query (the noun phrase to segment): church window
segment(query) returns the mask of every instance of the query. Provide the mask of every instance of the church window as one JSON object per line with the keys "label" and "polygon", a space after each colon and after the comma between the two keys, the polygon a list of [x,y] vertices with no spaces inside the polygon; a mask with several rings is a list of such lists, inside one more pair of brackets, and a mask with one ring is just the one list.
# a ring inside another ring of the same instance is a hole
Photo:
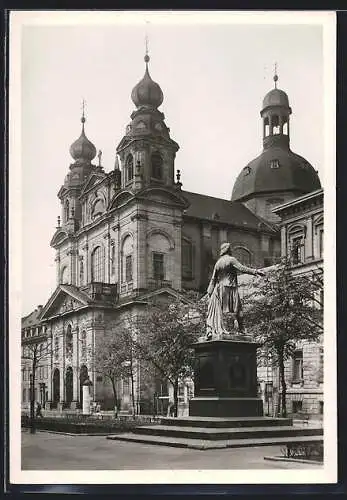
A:
{"label": "church window", "polygon": [[72,356],[73,350],[73,339],[71,326],[70,324],[67,328],[65,342],[65,355],[68,356]]}
{"label": "church window", "polygon": [[111,242],[111,274],[114,275],[115,273],[115,244],[113,239]]}
{"label": "church window", "polygon": [[243,265],[250,266],[251,264],[251,254],[249,250],[243,247],[235,247],[233,250],[233,254],[237,260],[239,260]]}
{"label": "church window", "polygon": [[280,168],[280,163],[278,159],[274,159],[270,161],[270,168],[272,169],[276,169]]}
{"label": "church window", "polygon": [[289,256],[291,260],[293,265],[296,265],[304,262],[305,256],[305,245],[306,227],[302,225],[297,225],[288,230],[288,235],[289,243],[288,247],[290,252]]}
{"label": "church window", "polygon": [[92,281],[93,282],[102,282],[103,280],[103,265],[102,252],[102,248],[99,246],[93,250],[91,258]]}
{"label": "church window", "polygon": [[192,243],[188,240],[184,239],[182,239],[182,278],[185,279],[192,279],[193,273],[193,247]]}
{"label": "church window", "polygon": [[319,232],[319,257],[322,258],[323,258],[324,246],[324,233],[323,229],[320,229]]}
{"label": "church window", "polygon": [[133,268],[132,255],[127,255],[125,261],[125,281],[127,282],[131,282],[133,278],[132,274],[133,272]]}
{"label": "church window", "polygon": [[161,180],[163,176],[163,170],[162,172],[163,166],[163,160],[161,156],[158,152],[156,152],[151,155],[151,175],[153,178]]}
{"label": "church window", "polygon": [[104,213],[104,203],[102,199],[98,198],[94,203],[92,211],[92,218],[94,219],[100,216]]}
{"label": "church window", "polygon": [[250,174],[251,172],[251,168],[249,166],[245,166],[247,167],[244,167],[243,171],[245,176]]}
{"label": "church window", "polygon": [[140,121],[136,127],[136,129],[146,129],[146,124],[142,121]]}
{"label": "church window", "polygon": [[65,222],[67,222],[69,218],[69,200],[66,200],[65,204],[64,215]]}
{"label": "church window", "polygon": [[83,257],[81,257],[80,260],[80,285],[83,285],[84,281],[84,266]]}
{"label": "church window", "polygon": [[131,181],[133,179],[134,175],[134,165],[133,158],[132,154],[129,154],[126,161],[126,181],[127,183]]}
{"label": "church window", "polygon": [[164,280],[164,254],[162,253],[157,252],[153,252],[152,256],[153,262],[153,278],[156,280]]}
{"label": "church window", "polygon": [[298,236],[292,239],[292,256],[293,264],[298,264],[302,262],[303,262],[304,250],[303,238],[300,236]]}
{"label": "church window", "polygon": [[69,280],[68,279],[68,270],[67,266],[64,266],[61,272],[61,284],[68,284]]}
{"label": "church window", "polygon": [[299,349],[294,352],[293,359],[293,382],[299,382],[303,380],[303,353],[302,349]]}

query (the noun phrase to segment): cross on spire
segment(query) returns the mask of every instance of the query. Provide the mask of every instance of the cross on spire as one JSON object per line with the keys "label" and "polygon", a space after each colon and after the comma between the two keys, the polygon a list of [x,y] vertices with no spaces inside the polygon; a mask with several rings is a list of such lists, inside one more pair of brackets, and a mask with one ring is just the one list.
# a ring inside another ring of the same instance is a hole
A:
{"label": "cross on spire", "polygon": [[86,102],[84,98],[82,100],[82,115],[81,122],[84,124],[86,120],[85,117],[85,108]]}
{"label": "cross on spire", "polygon": [[145,55],[144,59],[147,67],[148,65],[148,63],[150,59],[148,52],[149,39],[148,34],[147,27],[148,29],[148,21],[146,21],[146,26],[145,43]]}
{"label": "cross on spire", "polygon": [[275,83],[275,88],[277,88],[278,75],[277,74],[277,62],[275,62],[274,67],[274,75],[273,79]]}

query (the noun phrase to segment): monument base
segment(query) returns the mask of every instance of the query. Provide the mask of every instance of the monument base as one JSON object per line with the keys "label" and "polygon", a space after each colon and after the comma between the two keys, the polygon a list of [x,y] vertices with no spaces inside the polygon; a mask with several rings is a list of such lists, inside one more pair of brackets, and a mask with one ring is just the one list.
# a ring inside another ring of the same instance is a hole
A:
{"label": "monument base", "polygon": [[263,417],[263,403],[261,399],[257,398],[225,398],[213,397],[209,398],[197,397],[191,399],[189,403],[189,416],[214,417]]}
{"label": "monument base", "polygon": [[193,345],[195,351],[196,361],[194,381],[195,391],[195,397],[190,400],[189,407],[189,416],[214,417],[263,417],[263,400],[257,397],[258,390],[257,385],[257,349],[259,345],[248,337],[239,335],[233,335],[226,338],[211,340],[203,339]]}

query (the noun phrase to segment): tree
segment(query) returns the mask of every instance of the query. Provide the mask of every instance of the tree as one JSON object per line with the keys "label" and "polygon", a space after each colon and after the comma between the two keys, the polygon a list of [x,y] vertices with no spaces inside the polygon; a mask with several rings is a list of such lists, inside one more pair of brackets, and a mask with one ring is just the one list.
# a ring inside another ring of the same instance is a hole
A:
{"label": "tree", "polygon": [[298,341],[305,341],[312,342],[318,340],[323,330],[321,292],[323,288],[323,274],[318,270],[309,274],[297,276],[293,275],[289,262],[284,260],[280,265],[266,273],[265,277],[257,278],[253,283],[253,290],[245,299],[245,318],[248,331],[253,335],[263,349],[272,356],[273,365],[279,368],[281,388],[281,400],[282,416],[287,416],[286,403],[286,397],[285,362],[293,356]]}
{"label": "tree", "polygon": [[137,352],[142,359],[148,362],[166,379],[172,384],[174,391],[174,413],[177,418],[178,402],[178,388],[179,380],[188,376],[192,376],[195,360],[192,345],[197,339],[202,330],[202,316],[196,312],[199,306],[192,301],[184,303],[177,301],[163,304],[155,303],[149,305],[138,321],[136,346]]}
{"label": "tree", "polygon": [[114,398],[114,405],[118,405],[117,383],[122,378],[130,376],[132,383],[133,411],[134,411],[134,359],[132,333],[130,320],[124,322],[116,328],[107,333],[98,347],[93,356],[95,369],[95,372],[100,374],[104,377],[109,380],[112,386]]}
{"label": "tree", "polygon": [[37,369],[41,366],[40,363],[42,363],[48,359],[52,352],[52,345],[50,340],[45,335],[39,338],[33,337],[22,346],[22,359],[30,362],[30,432],[35,434],[35,385]]}

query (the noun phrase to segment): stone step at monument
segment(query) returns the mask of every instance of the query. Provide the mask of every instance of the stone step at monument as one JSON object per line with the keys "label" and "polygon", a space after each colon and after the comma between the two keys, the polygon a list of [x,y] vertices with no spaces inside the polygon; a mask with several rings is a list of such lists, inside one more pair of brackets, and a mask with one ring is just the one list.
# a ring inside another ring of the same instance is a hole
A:
{"label": "stone step at monument", "polygon": [[304,443],[323,442],[323,436],[297,436],[275,437],[257,438],[239,439],[215,441],[211,440],[195,439],[148,435],[142,435],[134,433],[123,433],[125,434],[109,435],[106,439],[117,441],[121,441],[145,444],[183,448],[187,448],[199,450],[218,449],[248,447],[281,445],[285,446],[286,444],[294,441]]}
{"label": "stone step at monument", "polygon": [[208,440],[225,440],[269,437],[273,439],[277,437],[296,436],[302,436],[321,435],[324,429],[315,427],[303,428],[288,426],[283,426],[232,428],[225,428],[191,427],[159,425],[139,426],[134,432],[138,435],[152,435],[160,437],[163,436],[177,438],[188,438]]}
{"label": "stone step at monument", "polygon": [[242,417],[244,418],[236,417],[196,417],[190,416],[188,417],[164,417],[160,420],[161,425],[167,425],[187,427],[196,427],[207,428],[211,427],[216,428],[227,428],[250,427],[283,426],[292,426],[292,418],[260,417]]}

